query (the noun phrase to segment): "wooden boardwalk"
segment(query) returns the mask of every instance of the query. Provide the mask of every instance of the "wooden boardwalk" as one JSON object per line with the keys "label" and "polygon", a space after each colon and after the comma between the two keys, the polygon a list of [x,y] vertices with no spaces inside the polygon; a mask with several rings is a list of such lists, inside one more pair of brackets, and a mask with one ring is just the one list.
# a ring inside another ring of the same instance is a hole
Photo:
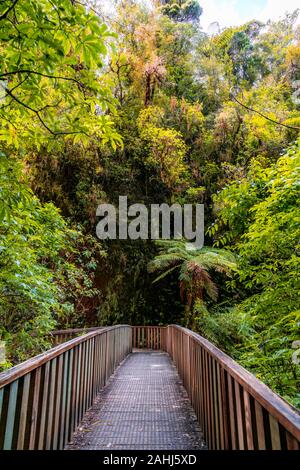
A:
{"label": "wooden boardwalk", "polygon": [[97,450],[110,449],[130,450],[141,449],[156,450],[160,449],[189,450],[201,449],[205,447],[196,417],[176,369],[167,353],[160,352],[145,351],[131,353],[118,368],[96,400],[93,406],[86,414],[79,428],[73,436],[72,443],[67,446],[68,449],[93,449]]}
{"label": "wooden boardwalk", "polygon": [[215,450],[231,449],[236,450],[300,450],[300,414],[254,376],[200,335],[178,325],[150,326],[115,325],[85,332],[77,329],[55,332],[54,338],[55,347],[0,374],[0,449],[38,450],[85,449],[155,450],[159,449],[192,450],[205,448],[203,439],[208,449]]}

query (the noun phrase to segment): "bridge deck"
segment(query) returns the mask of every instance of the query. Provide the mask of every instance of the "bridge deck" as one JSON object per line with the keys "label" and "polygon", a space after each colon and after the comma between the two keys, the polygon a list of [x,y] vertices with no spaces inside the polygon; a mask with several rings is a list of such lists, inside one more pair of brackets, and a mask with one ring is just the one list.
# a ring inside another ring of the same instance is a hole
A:
{"label": "bridge deck", "polygon": [[193,410],[175,367],[166,353],[158,352],[134,352],[127,357],[116,371],[97,398],[93,406],[86,414],[80,427],[73,437],[72,443],[68,445],[68,449],[120,449],[124,450],[145,449],[155,450],[159,449],[190,450],[200,449],[204,447],[201,433]]}

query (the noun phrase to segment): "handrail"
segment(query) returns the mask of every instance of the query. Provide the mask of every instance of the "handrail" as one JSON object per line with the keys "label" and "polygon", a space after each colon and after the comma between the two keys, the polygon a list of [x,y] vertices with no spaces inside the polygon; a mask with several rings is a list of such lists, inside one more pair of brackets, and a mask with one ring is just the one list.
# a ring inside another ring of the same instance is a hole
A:
{"label": "handrail", "polygon": [[184,328],[185,332],[200,342],[205,349],[211,354],[215,356],[225,369],[250,393],[270,412],[292,432],[294,432],[297,436],[298,440],[300,440],[300,430],[299,426],[300,413],[267,386],[248,371],[237,363],[230,357],[200,335]]}
{"label": "handrail", "polygon": [[197,415],[210,449],[299,449],[300,435],[300,413],[292,407],[253,375],[200,335],[177,325],[169,325],[164,334],[164,348],[174,360]]}
{"label": "handrail", "polygon": [[105,384],[117,365],[122,361],[131,350],[132,334],[131,327],[127,325],[119,325],[91,332],[61,344],[0,374],[0,449],[63,449],[66,443],[70,441],[71,437],[81,420],[85,411],[90,407],[96,395]]}
{"label": "handrail", "polygon": [[[75,338],[64,343],[54,347],[15,366],[1,373],[0,374],[0,388],[24,375],[56,357],[65,352],[86,341],[87,340],[99,335],[99,331],[94,331]],[[118,326],[108,327],[104,329],[106,333],[107,332],[117,328],[123,327],[128,325],[116,325]]]}
{"label": "handrail", "polygon": [[89,333],[90,331],[94,331],[104,328],[102,327],[89,327],[87,328],[72,328],[61,330],[53,330],[49,335],[51,341],[53,345],[57,345],[67,341],[79,335]]}
{"label": "handrail", "polygon": [[50,334],[55,336],[56,335],[75,334],[80,333],[87,333],[91,331],[93,331],[104,328],[104,327],[100,326],[102,327],[91,327],[71,328],[56,330],[51,331],[51,333]]}

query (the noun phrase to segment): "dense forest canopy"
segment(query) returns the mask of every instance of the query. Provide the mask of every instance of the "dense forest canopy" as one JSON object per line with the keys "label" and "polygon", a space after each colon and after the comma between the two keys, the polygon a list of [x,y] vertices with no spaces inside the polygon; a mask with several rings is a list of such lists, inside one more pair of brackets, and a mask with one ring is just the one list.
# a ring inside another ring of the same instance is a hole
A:
{"label": "dense forest canopy", "polygon": [[[179,323],[199,332],[233,357],[293,404],[300,407],[299,327],[300,323],[299,278],[300,102],[297,85],[300,79],[300,30],[297,25],[298,11],[291,12],[277,22],[261,23],[259,19],[209,35],[201,29],[202,6],[197,0],[141,2],[134,0],[112,2],[111,13],[104,15],[99,4],[62,0],[5,0],[0,3],[0,163],[0,339],[6,342],[7,362],[0,367],[8,367],[49,347],[49,332],[56,327],[60,328],[128,323],[133,324],[156,324]],[[95,235],[97,205],[101,203],[117,204],[119,195],[127,195],[130,203],[205,204],[205,249],[189,251],[182,240],[159,243],[149,240],[98,240]]]}

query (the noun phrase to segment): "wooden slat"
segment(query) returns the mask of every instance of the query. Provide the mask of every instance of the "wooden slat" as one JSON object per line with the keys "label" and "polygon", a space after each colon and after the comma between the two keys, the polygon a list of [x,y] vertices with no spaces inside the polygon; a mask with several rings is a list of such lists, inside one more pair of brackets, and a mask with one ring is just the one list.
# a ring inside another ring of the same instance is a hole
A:
{"label": "wooden slat", "polygon": [[17,449],[20,450],[24,449],[25,438],[25,434],[27,421],[27,417],[28,403],[30,387],[31,374],[27,374],[24,378],[23,382],[23,386],[21,402],[21,407],[19,421],[19,425],[17,445]]}
{"label": "wooden slat", "polygon": [[71,436],[75,426],[75,409],[74,411],[75,403],[75,398],[74,400],[75,392],[75,386],[74,389],[74,393],[73,395],[72,385],[75,384],[76,357],[77,353],[78,347],[68,352],[69,354],[68,374],[67,383],[66,408],[65,422],[64,441],[64,446],[68,442]]}
{"label": "wooden slat", "polygon": [[83,349],[84,345],[80,343],[78,353],[78,361],[76,375],[75,374],[76,380],[76,396],[75,415],[75,429],[76,429],[80,419],[81,395],[82,377],[82,373]]}
{"label": "wooden slat", "polygon": [[219,364],[217,364],[218,388],[219,409],[220,423],[220,449],[225,450],[229,449],[228,440],[228,423],[229,415],[228,417],[227,399],[225,379],[225,371],[220,368]]}
{"label": "wooden slat", "polygon": [[206,371],[205,351],[201,348],[200,350],[202,358],[202,368],[203,374],[202,372],[203,384],[202,388],[203,394],[203,414],[204,420],[203,422],[205,439],[207,442],[208,438],[208,420],[207,405],[207,401],[206,372]]}
{"label": "wooden slat", "polygon": [[89,408],[91,404],[91,398],[92,378],[92,364],[93,366],[92,357],[92,346],[93,348],[92,340],[88,341],[89,345],[88,344],[89,353],[87,377],[87,391],[86,389],[87,396],[86,409],[90,409]]}
{"label": "wooden slat", "polygon": [[68,381],[68,377],[69,357],[70,353],[69,351],[64,354],[63,363],[63,368],[62,389],[61,406],[59,420],[59,436],[58,449],[63,449],[65,444],[64,440],[66,423],[68,419],[66,416],[67,389]]}
{"label": "wooden slat", "polygon": [[81,420],[83,416],[87,408],[86,409],[87,397],[87,382],[88,372],[89,350],[89,346],[88,341],[84,343],[84,345],[85,351],[83,369],[83,374],[82,391],[82,395]]}
{"label": "wooden slat", "polygon": [[91,358],[91,371],[90,400],[90,404],[92,404],[96,395],[97,377],[96,379],[95,370],[95,364],[97,352],[97,347],[96,342],[97,338],[96,338],[92,341]]}
{"label": "wooden slat", "polygon": [[83,415],[87,408],[87,386],[88,378],[87,380],[88,375],[88,371],[89,353],[89,346],[88,341],[84,343],[84,353],[83,364],[83,368],[82,372],[83,372],[82,378],[81,397],[81,404],[82,402],[81,408],[81,412],[80,419],[82,419]]}
{"label": "wooden slat", "polygon": [[200,426],[203,421],[203,418],[201,406],[201,368],[199,360],[199,349],[195,343],[194,342],[195,358],[195,369],[196,389],[198,409],[197,410],[198,420],[200,424]]}
{"label": "wooden slat", "polygon": [[255,410],[256,428],[257,432],[258,448],[260,450],[266,450],[265,434],[265,430],[263,416],[263,411],[261,406],[256,400],[255,403]]}
{"label": "wooden slat", "polygon": [[299,450],[299,444],[295,438],[288,432],[286,432],[286,436],[287,448],[289,450]]}
{"label": "wooden slat", "polygon": [[244,398],[245,416],[246,434],[247,446],[248,450],[254,450],[253,433],[252,420],[251,416],[251,412],[250,397],[247,391],[243,389]]}
{"label": "wooden slat", "polygon": [[104,338],[104,345],[105,363],[105,369],[104,380],[104,384],[105,386],[108,376],[109,358],[108,356],[109,352],[108,335],[109,334],[105,334]]}
{"label": "wooden slat", "polygon": [[232,451],[237,449],[237,441],[236,437],[237,435],[236,431],[235,418],[235,409],[233,397],[233,381],[232,377],[228,374],[228,396],[229,406],[230,424],[231,444]]}
{"label": "wooden slat", "polygon": [[95,338],[95,349],[94,366],[95,374],[94,389],[94,393],[95,397],[96,395],[100,389],[101,379],[101,358],[100,354],[101,342],[100,338]]}
{"label": "wooden slat", "polygon": [[62,381],[63,365],[63,361],[64,357],[62,354],[58,359],[57,377],[56,390],[56,395],[55,406],[54,415],[53,438],[52,450],[57,450],[58,441],[59,433],[59,426],[60,410],[60,406],[62,394]]}
{"label": "wooden slat", "polygon": [[35,441],[36,443],[36,432],[38,416],[39,402],[40,391],[41,373],[41,368],[40,366],[37,370],[36,368],[34,385],[33,400],[32,404],[31,421],[31,425],[29,443],[29,450],[32,450],[36,448]]}
{"label": "wooden slat", "polygon": [[191,342],[190,347],[190,354],[191,358],[190,365],[190,370],[191,384],[190,382],[191,392],[190,394],[191,398],[191,402],[197,416],[197,407],[196,386],[196,374],[193,372],[196,370],[195,359],[195,352],[193,342]]}
{"label": "wooden slat", "polygon": [[214,407],[215,403],[214,402],[213,379],[212,374],[213,373],[212,366],[212,362],[213,360],[209,354],[208,359],[208,370],[209,390],[209,399],[210,409],[209,414],[210,412],[211,432],[211,448],[214,449],[216,448],[215,431],[215,424]]}
{"label": "wooden slat", "polygon": [[92,403],[96,395],[97,391],[97,384],[99,383],[97,366],[98,362],[98,338],[95,338],[93,345],[92,352],[92,359],[93,363],[92,366],[91,393],[91,403]]}
{"label": "wooden slat", "polygon": [[201,419],[200,424],[204,429],[204,389],[203,384],[204,386],[203,369],[202,352],[202,348],[196,343],[195,342],[195,347],[197,352],[198,368],[199,366],[198,377],[199,394],[200,398],[200,405],[199,410],[200,408],[200,413]]}
{"label": "wooden slat", "polygon": [[105,358],[104,341],[104,337],[102,337],[100,338],[99,347],[98,363],[99,371],[99,379],[100,381],[97,390],[97,392],[102,388],[104,384],[105,370]]}
{"label": "wooden slat", "polygon": [[92,378],[93,364],[93,342],[92,338],[89,342],[89,353],[88,372],[87,391],[87,408],[88,410],[91,405],[92,399],[91,395],[92,383],[93,376]]}
{"label": "wooden slat", "polygon": [[45,447],[46,451],[51,449],[52,441],[53,419],[53,415],[55,399],[55,395],[56,375],[56,370],[57,360],[58,359],[54,358],[51,363],[50,382],[50,387],[48,399],[49,401],[48,415],[46,431],[46,443]]}
{"label": "wooden slat", "polygon": [[281,450],[281,448],[280,435],[278,422],[273,416],[269,415],[270,429],[271,434],[271,438],[272,450]]}
{"label": "wooden slat", "polygon": [[236,381],[234,381],[235,392],[236,408],[237,424],[238,436],[238,440],[239,450],[244,450],[244,435],[243,426],[242,407],[241,400],[240,387],[239,383]]}
{"label": "wooden slat", "polygon": [[205,372],[205,376],[206,392],[205,390],[206,396],[206,407],[205,411],[206,415],[207,435],[207,441],[210,449],[211,447],[212,449],[211,428],[211,422],[210,405],[210,401],[209,380],[209,368],[208,359],[209,355],[206,351],[202,351],[204,352]]}
{"label": "wooden slat", "polygon": [[217,450],[221,448],[220,441],[220,432],[219,411],[219,404],[217,376],[216,365],[215,361],[212,358],[212,369],[213,387],[214,411],[215,433],[215,447]]}
{"label": "wooden slat", "polygon": [[50,362],[49,362],[45,364],[44,369],[44,380],[42,396],[41,416],[40,419],[40,428],[38,444],[38,448],[39,450],[43,450],[45,445],[45,436],[46,416],[49,402],[48,401],[49,384]]}
{"label": "wooden slat", "polygon": [[89,340],[89,353],[88,372],[88,377],[87,396],[87,409],[91,406],[92,400],[92,395],[93,375],[93,351],[94,347],[93,340],[94,339]]}
{"label": "wooden slat", "polygon": [[11,450],[12,448],[15,419],[16,407],[17,401],[18,387],[19,383],[17,379],[10,385],[9,398],[8,408],[6,422],[3,450]]}

